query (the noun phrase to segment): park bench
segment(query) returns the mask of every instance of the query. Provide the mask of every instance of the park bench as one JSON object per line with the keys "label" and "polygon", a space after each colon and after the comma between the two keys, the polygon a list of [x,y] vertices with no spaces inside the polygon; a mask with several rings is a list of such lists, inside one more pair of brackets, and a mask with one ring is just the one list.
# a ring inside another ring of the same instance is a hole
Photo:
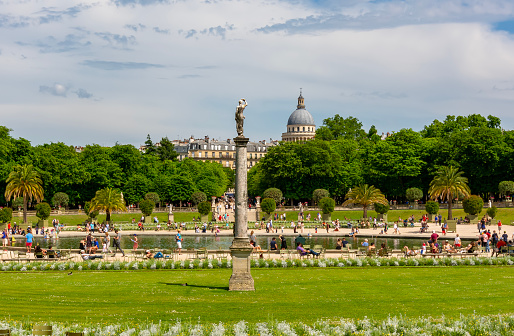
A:
{"label": "park bench", "polygon": [[11,335],[10,330],[11,329],[0,329],[0,336],[9,336]]}
{"label": "park bench", "polygon": [[196,259],[208,259],[208,252],[206,248],[199,248],[196,252]]}

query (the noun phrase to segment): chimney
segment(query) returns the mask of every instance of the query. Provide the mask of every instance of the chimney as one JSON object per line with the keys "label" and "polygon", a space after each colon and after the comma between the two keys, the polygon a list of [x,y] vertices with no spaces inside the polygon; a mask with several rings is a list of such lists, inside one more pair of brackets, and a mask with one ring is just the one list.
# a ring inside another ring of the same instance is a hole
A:
{"label": "chimney", "polygon": [[205,141],[205,142],[209,143],[209,137],[207,136],[206,135],[204,139]]}

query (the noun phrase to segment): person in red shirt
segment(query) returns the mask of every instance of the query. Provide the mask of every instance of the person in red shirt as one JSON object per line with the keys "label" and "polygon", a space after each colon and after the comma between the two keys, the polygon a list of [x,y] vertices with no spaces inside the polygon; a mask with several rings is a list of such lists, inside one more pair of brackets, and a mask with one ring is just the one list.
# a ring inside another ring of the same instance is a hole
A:
{"label": "person in red shirt", "polygon": [[496,246],[496,248],[494,248],[491,256],[494,256],[495,252],[496,254],[496,258],[501,251],[503,246],[507,246],[507,243],[503,240],[499,240]]}
{"label": "person in red shirt", "polygon": [[435,231],[434,229],[432,232],[431,238],[432,242],[436,243],[439,236]]}

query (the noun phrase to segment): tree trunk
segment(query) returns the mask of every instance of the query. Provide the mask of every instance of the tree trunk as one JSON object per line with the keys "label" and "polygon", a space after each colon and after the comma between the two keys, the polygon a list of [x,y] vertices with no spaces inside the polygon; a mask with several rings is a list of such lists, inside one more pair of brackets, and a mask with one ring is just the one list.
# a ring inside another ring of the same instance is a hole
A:
{"label": "tree trunk", "polygon": [[27,214],[28,200],[26,195],[24,195],[23,198],[23,223],[26,224],[27,224]]}
{"label": "tree trunk", "polygon": [[449,199],[448,202],[448,216],[447,220],[453,220],[452,209],[452,199]]}
{"label": "tree trunk", "polygon": [[367,206],[363,206],[363,218],[367,218]]}
{"label": "tree trunk", "polygon": [[110,210],[108,209],[106,209],[106,222],[110,222],[111,218],[110,220]]}

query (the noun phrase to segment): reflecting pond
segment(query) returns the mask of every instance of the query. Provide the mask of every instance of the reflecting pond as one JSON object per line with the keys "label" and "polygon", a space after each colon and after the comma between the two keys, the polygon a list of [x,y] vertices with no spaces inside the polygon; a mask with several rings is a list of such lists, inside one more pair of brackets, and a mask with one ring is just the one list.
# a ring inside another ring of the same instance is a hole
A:
{"label": "reflecting pond", "polygon": [[[366,238],[366,237],[346,238],[352,245],[352,248],[357,248],[366,239],[371,243],[373,241],[378,248],[383,242],[391,249],[400,249],[406,246],[420,246],[429,239],[411,238],[401,238],[397,236],[380,237]],[[216,237],[212,235],[204,236],[183,236],[184,239],[182,245],[184,249],[191,248],[224,249],[228,249],[232,242],[233,238],[229,236],[224,236]],[[138,235],[139,249],[150,249],[154,248],[169,249],[176,247],[175,239],[175,235],[170,233],[169,235]],[[85,238],[85,234],[81,237],[62,237],[59,239],[45,239],[40,236],[35,236],[35,243],[39,243],[44,248],[51,244],[53,247],[58,249],[79,248],[80,241]],[[315,245],[321,245],[328,249],[335,249],[336,243],[338,237],[306,237],[306,244]],[[263,249],[269,248],[269,244],[273,236],[257,236],[257,243]],[[132,236],[122,236],[121,245],[123,249],[131,249],[133,245],[131,240]],[[294,248],[294,237],[286,237],[287,243],[289,248]],[[15,246],[25,246],[25,239],[16,239]],[[463,245],[469,243],[469,240],[462,240]],[[451,244],[453,244],[453,239],[448,239]],[[439,241],[444,241],[442,236]]]}

